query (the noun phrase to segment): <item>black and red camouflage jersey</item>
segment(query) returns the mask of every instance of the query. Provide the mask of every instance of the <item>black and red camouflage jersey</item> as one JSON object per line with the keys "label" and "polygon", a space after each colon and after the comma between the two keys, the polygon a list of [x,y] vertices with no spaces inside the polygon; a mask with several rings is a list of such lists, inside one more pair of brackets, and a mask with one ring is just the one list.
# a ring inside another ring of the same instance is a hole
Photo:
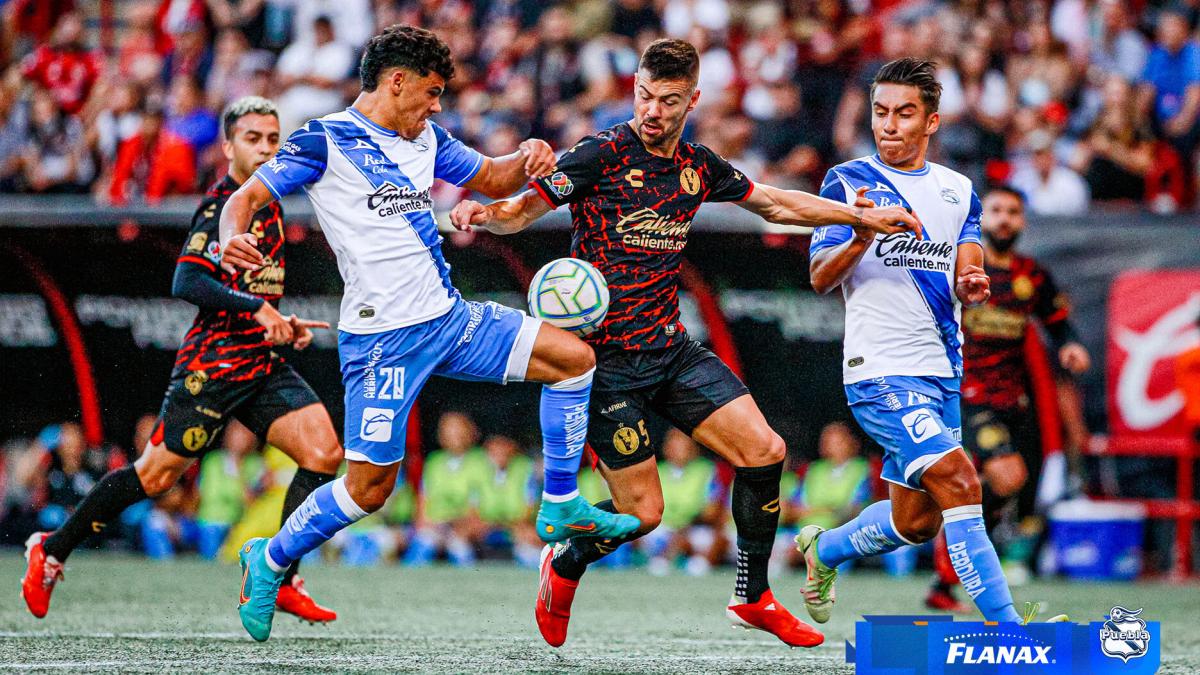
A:
{"label": "black and red camouflage jersey", "polygon": [[602,326],[584,339],[595,346],[612,346],[634,351],[667,347],[683,339],[684,327],[680,324],[678,300],[679,270],[691,223],[702,202],[744,201],[753,190],[753,183],[713,151],[701,145],[680,142],[673,159],[651,155],[628,123],[623,123],[584,139],[560,158],[555,173],[530,184],[554,208],[569,203],[573,221],[572,256],[592,263],[606,278],[610,292],[610,308]]}
{"label": "black and red camouflage jersey", "polygon": [[[194,216],[189,236],[177,264],[191,263],[203,266],[224,285],[240,292],[260,297],[276,306],[284,291],[285,271],[283,213],[277,201],[255,213],[249,231],[259,239],[258,248],[264,255],[264,263],[258,271],[241,271],[234,276],[220,268],[219,222],[220,212],[228,198],[240,185],[227,175],[209,189]],[[272,367],[272,343],[265,338],[265,329],[255,321],[252,313],[210,309],[201,307],[179,349],[172,378],[202,371],[205,380],[245,380],[268,374]]]}
{"label": "black and red camouflage jersey", "polygon": [[985,264],[985,269],[991,280],[991,296],[986,304],[964,308],[962,318],[965,337],[962,393],[966,403],[1002,410],[1024,409],[1029,406],[1028,372],[1025,360],[1024,343],[1029,320],[1037,318],[1048,331],[1066,327],[1070,315],[1066,296],[1059,291],[1049,274],[1031,258],[1014,253],[1011,266],[1006,268]]}

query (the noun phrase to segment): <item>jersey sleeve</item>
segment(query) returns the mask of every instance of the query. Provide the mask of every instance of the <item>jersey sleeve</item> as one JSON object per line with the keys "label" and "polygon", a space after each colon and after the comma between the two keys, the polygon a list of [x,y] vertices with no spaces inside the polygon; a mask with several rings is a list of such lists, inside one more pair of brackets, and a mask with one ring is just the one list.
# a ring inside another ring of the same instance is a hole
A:
{"label": "jersey sleeve", "polygon": [[172,295],[203,308],[244,312],[256,312],[265,301],[259,297],[234,289],[222,282],[218,266],[221,256],[218,231],[220,210],[217,199],[207,196],[195,214],[188,238],[178,259],[172,285]]}
{"label": "jersey sleeve", "polygon": [[217,199],[207,196],[202,202],[193,217],[192,225],[186,242],[177,262],[198,264],[211,272],[215,273],[221,257],[218,232],[220,212]]}
{"label": "jersey sleeve", "polygon": [[707,153],[710,172],[710,189],[705,201],[710,202],[741,202],[749,197],[754,188],[753,182],[721,156],[707,148],[703,148]]}
{"label": "jersey sleeve", "polygon": [[555,172],[549,176],[533,180],[529,185],[546,201],[555,208],[578,201],[592,194],[602,175],[601,165],[599,160],[602,151],[600,140],[593,135],[585,138],[559,157]]}
{"label": "jersey sleeve", "polygon": [[981,221],[982,209],[981,202],[976,194],[972,189],[970,204],[967,216],[962,226],[957,242],[957,244],[972,243],[981,244]]}
{"label": "jersey sleeve", "polygon": [[[848,225],[830,225],[817,228],[814,230],[810,244],[810,257],[820,251],[829,248],[837,246],[850,240],[853,235],[853,228]],[[830,169],[826,175],[819,193],[820,196],[840,203],[854,203],[849,200],[845,184],[838,173],[834,169]]]}
{"label": "jersey sleeve", "polygon": [[276,156],[257,170],[253,176],[267,187],[275,199],[279,199],[297,189],[314,183],[322,177],[327,167],[328,153],[328,144],[324,126],[318,120],[312,120],[291,134],[281,147]]}
{"label": "jersey sleeve", "polygon": [[434,174],[435,178],[448,182],[456,186],[460,186],[474,178],[482,166],[485,158],[482,154],[463,143],[442,127],[431,122],[437,144],[437,151],[435,159]]}

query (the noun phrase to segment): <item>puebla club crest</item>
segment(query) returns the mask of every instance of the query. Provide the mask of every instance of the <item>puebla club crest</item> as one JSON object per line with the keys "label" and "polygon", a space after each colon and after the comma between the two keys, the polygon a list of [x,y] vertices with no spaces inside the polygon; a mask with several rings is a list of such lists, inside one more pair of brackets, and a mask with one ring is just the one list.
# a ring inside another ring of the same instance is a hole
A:
{"label": "puebla club crest", "polygon": [[1110,610],[1109,620],[1104,623],[1100,631],[1101,649],[1106,656],[1121,659],[1127,663],[1130,659],[1144,656],[1148,651],[1151,637],[1145,621],[1139,618],[1143,608],[1134,611],[1118,606]]}

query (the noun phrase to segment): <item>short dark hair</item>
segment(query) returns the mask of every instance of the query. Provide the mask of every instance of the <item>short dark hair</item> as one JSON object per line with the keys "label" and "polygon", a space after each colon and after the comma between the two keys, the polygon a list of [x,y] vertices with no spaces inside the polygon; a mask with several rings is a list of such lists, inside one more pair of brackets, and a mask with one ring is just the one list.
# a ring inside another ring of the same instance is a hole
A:
{"label": "short dark hair", "polygon": [[274,103],[268,99],[258,96],[244,96],[234,101],[227,106],[222,115],[222,123],[225,140],[232,140],[233,132],[237,122],[243,117],[250,114],[271,115],[278,119],[278,112]]}
{"label": "short dark hair", "polygon": [[936,76],[937,63],[907,56],[887,63],[880,68],[873,79],[870,92],[872,101],[877,85],[887,83],[914,86],[919,90],[921,99],[928,113],[938,112],[942,87]]}
{"label": "short dark hair", "polygon": [[434,33],[425,29],[405,25],[395,24],[385,29],[368,41],[361,60],[359,71],[363,91],[372,92],[378,87],[380,74],[386,69],[398,67],[413,71],[424,77],[434,72],[449,82],[454,76],[454,68],[449,47]]}
{"label": "short dark hair", "polygon": [[642,54],[639,63],[639,70],[645,70],[649,75],[651,80],[687,80],[694,83],[698,80],[699,64],[699,56],[694,46],[687,41],[675,39],[658,39],[651,43]]}
{"label": "short dark hair", "polygon": [[994,194],[1004,194],[1014,197],[1024,206],[1026,201],[1025,194],[1013,186],[1006,184],[996,185],[988,189],[984,196],[985,201],[990,196]]}

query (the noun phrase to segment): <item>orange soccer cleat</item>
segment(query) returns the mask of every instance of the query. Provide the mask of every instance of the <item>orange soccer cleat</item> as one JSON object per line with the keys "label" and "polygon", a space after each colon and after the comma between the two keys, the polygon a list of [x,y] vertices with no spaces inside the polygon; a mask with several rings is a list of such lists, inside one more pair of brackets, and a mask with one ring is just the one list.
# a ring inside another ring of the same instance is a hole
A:
{"label": "orange soccer cleat", "polygon": [[773,634],[790,647],[814,647],[823,643],[824,635],[813,627],[798,619],[774,598],[772,591],[768,589],[756,603],[729,604],[725,613],[735,627],[760,630]]}
{"label": "orange soccer cleat", "polygon": [[296,616],[302,620],[311,623],[324,623],[331,622],[337,619],[337,613],[333,610],[323,607],[316,602],[304,587],[304,580],[298,576],[294,576],[291,582],[281,585],[276,600],[276,606],[279,610]]}
{"label": "orange soccer cleat", "polygon": [[28,562],[27,569],[22,582],[22,594],[29,610],[35,617],[42,618],[47,614],[52,592],[57,582],[63,578],[63,565],[53,558],[47,556],[43,547],[43,543],[50,533],[38,532],[30,536],[26,543],[25,556]]}
{"label": "orange soccer cleat", "polygon": [[539,590],[535,605],[536,621],[542,636],[550,646],[559,647],[566,641],[571,605],[579,582],[566,579],[560,576],[555,572],[551,563],[555,549],[546,545],[541,554]]}

